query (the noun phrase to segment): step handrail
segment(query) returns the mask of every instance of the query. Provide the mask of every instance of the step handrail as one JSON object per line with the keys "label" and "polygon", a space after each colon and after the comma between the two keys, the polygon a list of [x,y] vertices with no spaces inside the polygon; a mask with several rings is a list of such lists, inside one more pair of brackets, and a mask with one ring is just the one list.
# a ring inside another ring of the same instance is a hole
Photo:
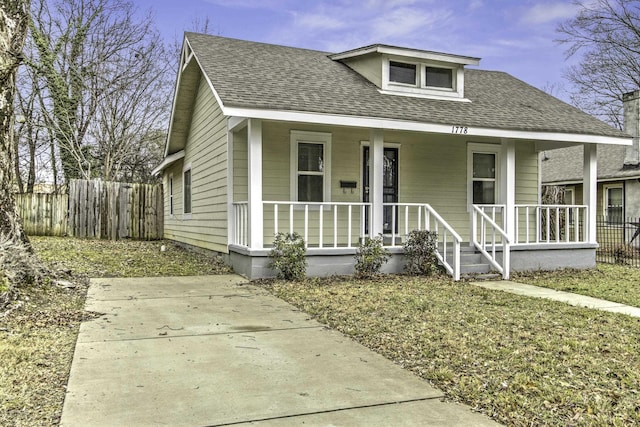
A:
{"label": "step handrail", "polygon": [[[505,280],[509,278],[510,270],[510,240],[505,230],[501,228],[498,224],[477,205],[472,205],[473,210],[472,215],[472,225],[471,236],[473,244],[478,250],[489,262],[495,268],[500,272]],[[496,255],[497,244],[496,233],[501,236],[502,256],[502,266],[498,261]],[[489,245],[487,241],[487,223],[491,231]],[[480,240],[478,240],[478,218],[480,218],[479,230],[480,232]]]}

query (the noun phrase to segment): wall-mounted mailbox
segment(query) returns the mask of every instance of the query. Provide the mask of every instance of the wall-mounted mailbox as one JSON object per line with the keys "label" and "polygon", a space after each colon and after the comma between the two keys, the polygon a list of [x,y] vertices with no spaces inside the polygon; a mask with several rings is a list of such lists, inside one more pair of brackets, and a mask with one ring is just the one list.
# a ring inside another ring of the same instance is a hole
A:
{"label": "wall-mounted mailbox", "polygon": [[346,189],[350,189],[357,188],[357,182],[355,181],[346,181],[340,180],[340,188]]}

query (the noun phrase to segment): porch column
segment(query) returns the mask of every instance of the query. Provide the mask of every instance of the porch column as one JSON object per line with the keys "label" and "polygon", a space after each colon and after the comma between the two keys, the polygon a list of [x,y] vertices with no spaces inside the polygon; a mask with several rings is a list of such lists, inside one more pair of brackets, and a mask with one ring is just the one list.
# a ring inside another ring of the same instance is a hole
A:
{"label": "porch column", "polygon": [[249,222],[248,221],[249,247],[252,249],[263,249],[263,217],[262,194],[262,124],[260,119],[248,119],[248,200]]}
{"label": "porch column", "polygon": [[370,232],[373,238],[383,233],[384,210],[383,205],[383,183],[384,147],[384,143],[383,130],[379,129],[371,129],[370,134],[369,165],[369,199],[372,206],[370,226]]}
{"label": "porch column", "polygon": [[597,199],[597,144],[584,144],[583,180],[583,204],[588,206],[587,215],[587,226],[585,230],[587,243],[597,243],[596,229]]}
{"label": "porch column", "polygon": [[503,154],[504,158],[502,162],[502,200],[505,205],[505,217],[504,219],[505,231],[513,244],[517,240],[515,234],[515,224],[516,220],[515,213],[515,183],[516,179],[515,174],[515,166],[516,162],[515,155],[515,142],[512,140],[502,140]]}

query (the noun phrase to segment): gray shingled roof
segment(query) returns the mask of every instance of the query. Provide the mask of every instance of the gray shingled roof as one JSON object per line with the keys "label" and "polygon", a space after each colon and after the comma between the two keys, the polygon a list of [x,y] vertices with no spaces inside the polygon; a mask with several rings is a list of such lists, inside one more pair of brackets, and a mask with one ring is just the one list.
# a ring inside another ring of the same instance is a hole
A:
{"label": "gray shingled roof", "polygon": [[267,109],[393,119],[434,124],[459,125],[510,130],[566,133],[618,137],[625,134],[583,112],[503,72],[465,69],[465,95],[471,102],[439,100],[384,94],[380,93],[375,85],[342,63],[329,58],[330,53],[240,40],[186,32],[186,37],[202,67],[226,107]]}
{"label": "gray shingled roof", "polygon": [[[581,182],[583,178],[583,146],[576,146],[567,148],[557,149],[546,151],[545,155],[547,159],[542,161],[542,182],[550,184],[556,183],[577,182]],[[605,180],[635,178],[640,176],[640,168],[634,167],[623,167],[626,147],[617,145],[598,145],[597,152],[597,170],[598,180]]]}

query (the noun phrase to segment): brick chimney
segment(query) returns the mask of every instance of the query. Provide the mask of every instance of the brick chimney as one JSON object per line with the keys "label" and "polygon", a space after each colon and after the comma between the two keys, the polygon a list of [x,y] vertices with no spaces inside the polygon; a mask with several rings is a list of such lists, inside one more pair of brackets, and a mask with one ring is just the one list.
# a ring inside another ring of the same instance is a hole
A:
{"label": "brick chimney", "polygon": [[633,142],[631,146],[627,146],[624,161],[624,166],[629,167],[636,167],[640,166],[640,89],[623,95],[624,117],[624,132],[632,136],[633,138]]}

